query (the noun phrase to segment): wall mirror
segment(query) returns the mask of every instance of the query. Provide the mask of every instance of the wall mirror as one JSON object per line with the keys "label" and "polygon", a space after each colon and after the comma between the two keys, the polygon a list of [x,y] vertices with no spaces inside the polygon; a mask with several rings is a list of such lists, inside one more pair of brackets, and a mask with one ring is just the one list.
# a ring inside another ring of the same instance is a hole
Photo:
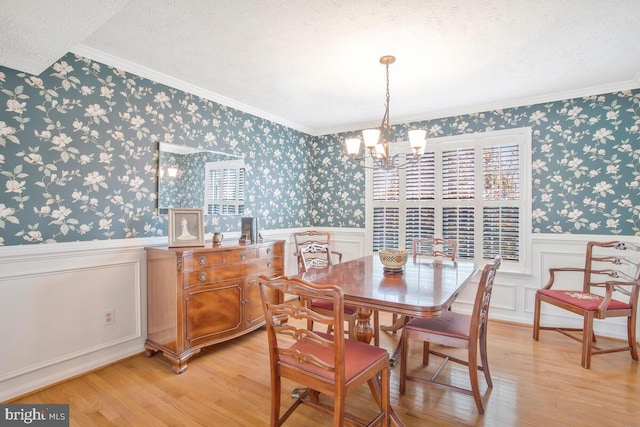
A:
{"label": "wall mirror", "polygon": [[202,208],[205,215],[242,215],[244,211],[244,192],[245,166],[244,157],[227,153],[161,142],[159,146],[158,193],[158,212],[165,215],[170,207],[179,208]]}

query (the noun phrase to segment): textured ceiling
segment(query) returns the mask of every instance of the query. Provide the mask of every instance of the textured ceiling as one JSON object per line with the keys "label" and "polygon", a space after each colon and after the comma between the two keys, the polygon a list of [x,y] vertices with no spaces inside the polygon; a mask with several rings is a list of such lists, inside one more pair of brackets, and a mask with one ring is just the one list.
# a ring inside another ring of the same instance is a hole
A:
{"label": "textured ceiling", "polygon": [[128,0],[25,1],[0,0],[0,64],[38,75],[68,50],[313,134],[321,134],[378,124],[384,111],[385,73],[378,57],[390,53],[398,58],[390,68],[391,122],[431,118],[640,87],[640,0],[540,0],[536,1],[458,0],[441,1],[415,0]]}

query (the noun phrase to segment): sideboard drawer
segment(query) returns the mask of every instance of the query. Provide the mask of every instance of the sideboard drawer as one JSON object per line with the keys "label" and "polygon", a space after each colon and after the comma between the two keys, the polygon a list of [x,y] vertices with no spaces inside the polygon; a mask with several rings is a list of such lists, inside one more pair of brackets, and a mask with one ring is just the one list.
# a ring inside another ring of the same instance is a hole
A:
{"label": "sideboard drawer", "polygon": [[230,250],[225,253],[225,264],[239,263],[252,260],[258,257],[258,251],[254,248],[244,248],[242,249]]}
{"label": "sideboard drawer", "polygon": [[263,246],[259,248],[259,256],[260,258],[269,257],[279,256],[281,257],[283,255],[282,250],[282,246],[280,245],[275,245],[271,246]]}
{"label": "sideboard drawer", "polygon": [[216,266],[224,264],[224,252],[209,252],[207,253],[195,253],[191,255],[184,257],[184,270],[187,271],[196,269],[209,267]]}

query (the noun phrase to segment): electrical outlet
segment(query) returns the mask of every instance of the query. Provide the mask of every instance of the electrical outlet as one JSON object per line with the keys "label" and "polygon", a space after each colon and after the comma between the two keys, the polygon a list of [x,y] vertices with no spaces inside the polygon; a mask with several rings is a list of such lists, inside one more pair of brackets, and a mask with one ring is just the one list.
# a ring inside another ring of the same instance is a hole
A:
{"label": "electrical outlet", "polygon": [[115,321],[115,309],[109,309],[111,310],[106,310],[104,313],[104,325],[110,325],[114,323]]}

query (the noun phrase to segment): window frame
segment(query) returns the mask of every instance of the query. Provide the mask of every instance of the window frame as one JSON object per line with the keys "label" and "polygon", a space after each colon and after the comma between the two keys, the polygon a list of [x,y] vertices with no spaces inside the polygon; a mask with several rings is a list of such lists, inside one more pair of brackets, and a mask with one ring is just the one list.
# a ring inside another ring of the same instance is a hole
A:
{"label": "window frame", "polygon": [[[517,128],[427,139],[425,152],[435,152],[436,158],[444,150],[469,147],[480,148],[475,151],[475,165],[482,164],[482,148],[488,146],[514,144],[519,145],[519,190],[520,198],[517,205],[520,211],[518,236],[519,240],[518,250],[519,261],[503,261],[503,270],[531,274],[530,252],[532,236],[532,192],[531,149],[532,129],[529,127]],[[482,177],[484,172],[482,167],[475,167],[475,197],[473,203],[481,214],[475,216],[474,261],[479,268],[489,261],[482,258],[483,229],[482,225],[483,221],[482,208],[500,206],[502,202],[484,201],[483,194]],[[374,208],[373,187],[373,170],[367,168],[365,172],[366,204],[366,222],[365,227],[367,252],[373,253]],[[400,200],[397,204],[400,210],[398,247],[402,248],[406,247],[406,216],[403,216],[408,206],[415,206],[415,203],[406,201],[406,183],[404,179],[404,171],[401,171]],[[436,198],[433,202],[436,212],[446,206],[442,201],[442,164],[436,161],[435,165],[435,186]],[[412,153],[408,141],[392,143],[391,155],[407,153]],[[435,236],[442,236],[443,230],[442,221],[435,220]],[[372,161],[367,158],[367,166],[372,167]],[[453,204],[464,204],[457,200]],[[394,203],[385,202],[386,207]]]}

